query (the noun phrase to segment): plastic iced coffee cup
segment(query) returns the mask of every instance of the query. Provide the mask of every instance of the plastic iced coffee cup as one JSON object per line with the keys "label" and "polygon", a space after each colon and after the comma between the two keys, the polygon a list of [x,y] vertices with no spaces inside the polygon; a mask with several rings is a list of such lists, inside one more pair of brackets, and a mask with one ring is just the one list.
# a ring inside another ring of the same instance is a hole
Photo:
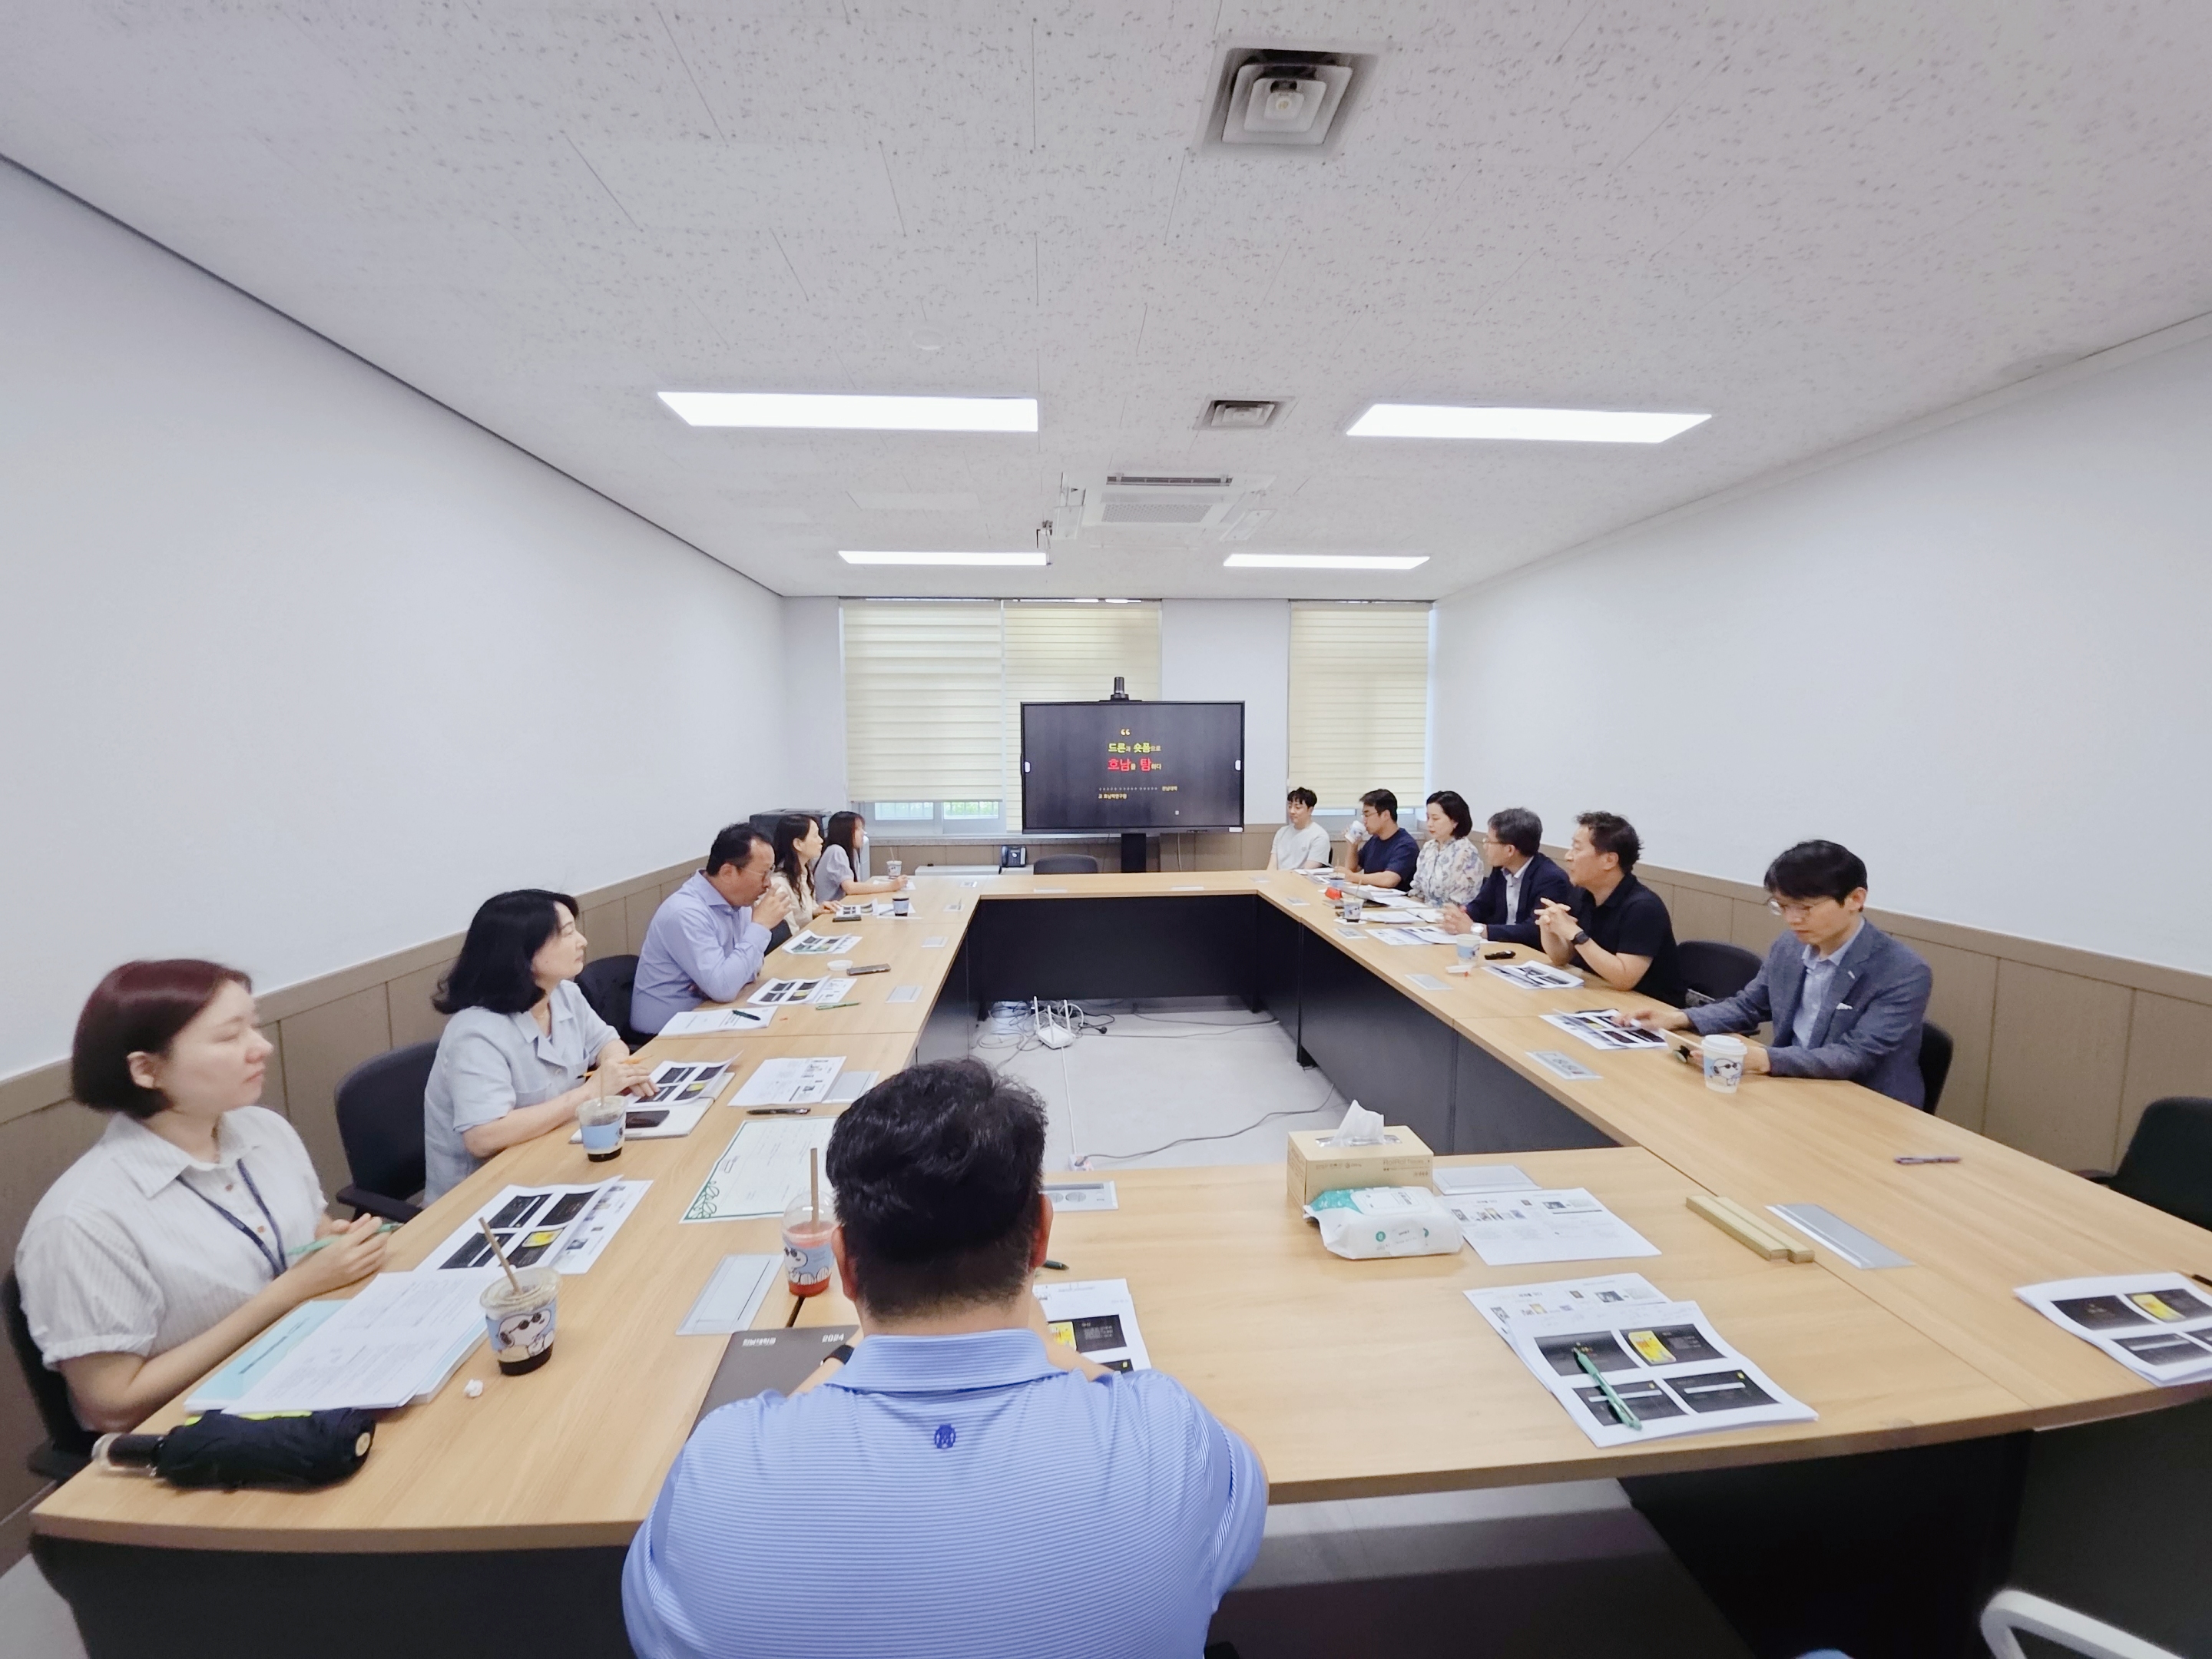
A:
{"label": "plastic iced coffee cup", "polygon": [[828,1290],[834,1276],[835,1266],[830,1241],[836,1224],[833,1194],[825,1187],[820,1193],[818,1206],[808,1194],[801,1194],[787,1207],[782,1220],[782,1237],[788,1286],[794,1296],[806,1298]]}
{"label": "plastic iced coffee cup", "polygon": [[631,1104],[629,1096],[619,1093],[599,1093],[586,1098],[578,1106],[577,1115],[581,1141],[590,1162],[611,1161],[621,1154],[625,1136],[626,1117]]}
{"label": "plastic iced coffee cup", "polygon": [[557,1314],[558,1274],[549,1266],[514,1268],[513,1279],[503,1271],[481,1293],[480,1303],[484,1314],[491,1349],[502,1373],[514,1376],[536,1370],[550,1358],[555,1339]]}
{"label": "plastic iced coffee cup", "polygon": [[1736,1092],[1741,1079],[1747,1044],[1740,1037],[1723,1033],[1703,1036],[1700,1044],[1705,1086],[1716,1091],[1730,1094]]}

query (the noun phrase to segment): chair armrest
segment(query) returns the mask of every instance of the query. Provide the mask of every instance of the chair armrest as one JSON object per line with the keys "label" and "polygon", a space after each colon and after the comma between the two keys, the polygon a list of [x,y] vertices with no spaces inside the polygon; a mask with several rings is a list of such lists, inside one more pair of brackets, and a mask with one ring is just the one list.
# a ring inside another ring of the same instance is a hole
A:
{"label": "chair armrest", "polygon": [[419,1207],[404,1201],[367,1191],[349,1184],[337,1194],[337,1202],[352,1206],[357,1213],[364,1212],[374,1214],[389,1220],[404,1224],[413,1219],[420,1212]]}
{"label": "chair armrest", "polygon": [[2116,1177],[2116,1171],[2092,1170],[2078,1170],[2072,1172],[2079,1176],[2100,1185],[2110,1185]]}

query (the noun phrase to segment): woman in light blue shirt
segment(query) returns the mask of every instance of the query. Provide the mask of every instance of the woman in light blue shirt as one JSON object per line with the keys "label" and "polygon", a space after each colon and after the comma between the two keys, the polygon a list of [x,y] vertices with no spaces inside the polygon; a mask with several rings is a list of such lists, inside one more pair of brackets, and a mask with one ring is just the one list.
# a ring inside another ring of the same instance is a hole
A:
{"label": "woman in light blue shirt", "polygon": [[567,1127],[594,1086],[584,1079],[593,1066],[613,1069],[609,1081],[642,1096],[653,1093],[645,1069],[631,1060],[625,1044],[591,1007],[573,980],[584,966],[586,941],[576,922],[577,902],[571,896],[522,889],[488,899],[472,919],[459,956],[432,1003],[451,1017],[441,1040],[424,1098],[426,1204],[459,1184],[485,1160],[507,1147]]}

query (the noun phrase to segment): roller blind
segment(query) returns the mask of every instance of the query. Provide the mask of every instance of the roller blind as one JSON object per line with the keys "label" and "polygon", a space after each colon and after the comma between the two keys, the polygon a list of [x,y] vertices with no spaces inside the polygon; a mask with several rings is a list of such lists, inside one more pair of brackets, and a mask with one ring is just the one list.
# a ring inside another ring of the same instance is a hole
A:
{"label": "roller blind", "polygon": [[1003,787],[1001,607],[995,602],[853,601],[841,606],[846,693],[848,791],[853,800],[995,798]]}
{"label": "roller blind", "polygon": [[1291,611],[1289,757],[1291,786],[1312,788],[1324,810],[1350,808],[1371,788],[1389,788],[1400,799],[1401,817],[1424,799],[1429,672],[1429,605],[1298,604]]}
{"label": "roller blind", "polygon": [[1005,685],[1003,716],[1004,799],[1007,830],[1021,828],[1020,706],[1023,702],[1096,701],[1109,696],[1115,675],[1123,677],[1130,697],[1157,700],[1160,684],[1160,606],[1156,603],[1069,605],[1009,602],[1004,606]]}

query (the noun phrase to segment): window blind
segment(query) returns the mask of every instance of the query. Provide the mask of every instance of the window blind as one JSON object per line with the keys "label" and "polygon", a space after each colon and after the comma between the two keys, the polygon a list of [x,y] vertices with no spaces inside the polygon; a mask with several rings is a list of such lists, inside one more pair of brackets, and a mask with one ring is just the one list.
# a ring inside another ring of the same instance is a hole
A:
{"label": "window blind", "polygon": [[1122,676],[1131,698],[1156,700],[1160,695],[1160,607],[1157,603],[1070,605],[1010,602],[1004,606],[1005,684],[1003,716],[1004,795],[1006,827],[1011,831],[1021,828],[1020,706],[1023,702],[1101,701],[1111,694],[1115,676]]}
{"label": "window blind", "polygon": [[1312,788],[1324,810],[1356,807],[1359,796],[1376,787],[1389,788],[1400,798],[1401,818],[1419,818],[1414,807],[1424,799],[1429,672],[1429,605],[1296,603],[1291,610],[1289,757],[1291,786]]}
{"label": "window blind", "polygon": [[848,789],[853,800],[990,799],[1003,788],[1001,702],[1003,681],[1000,608],[996,602],[854,601],[841,605],[846,697]]}

